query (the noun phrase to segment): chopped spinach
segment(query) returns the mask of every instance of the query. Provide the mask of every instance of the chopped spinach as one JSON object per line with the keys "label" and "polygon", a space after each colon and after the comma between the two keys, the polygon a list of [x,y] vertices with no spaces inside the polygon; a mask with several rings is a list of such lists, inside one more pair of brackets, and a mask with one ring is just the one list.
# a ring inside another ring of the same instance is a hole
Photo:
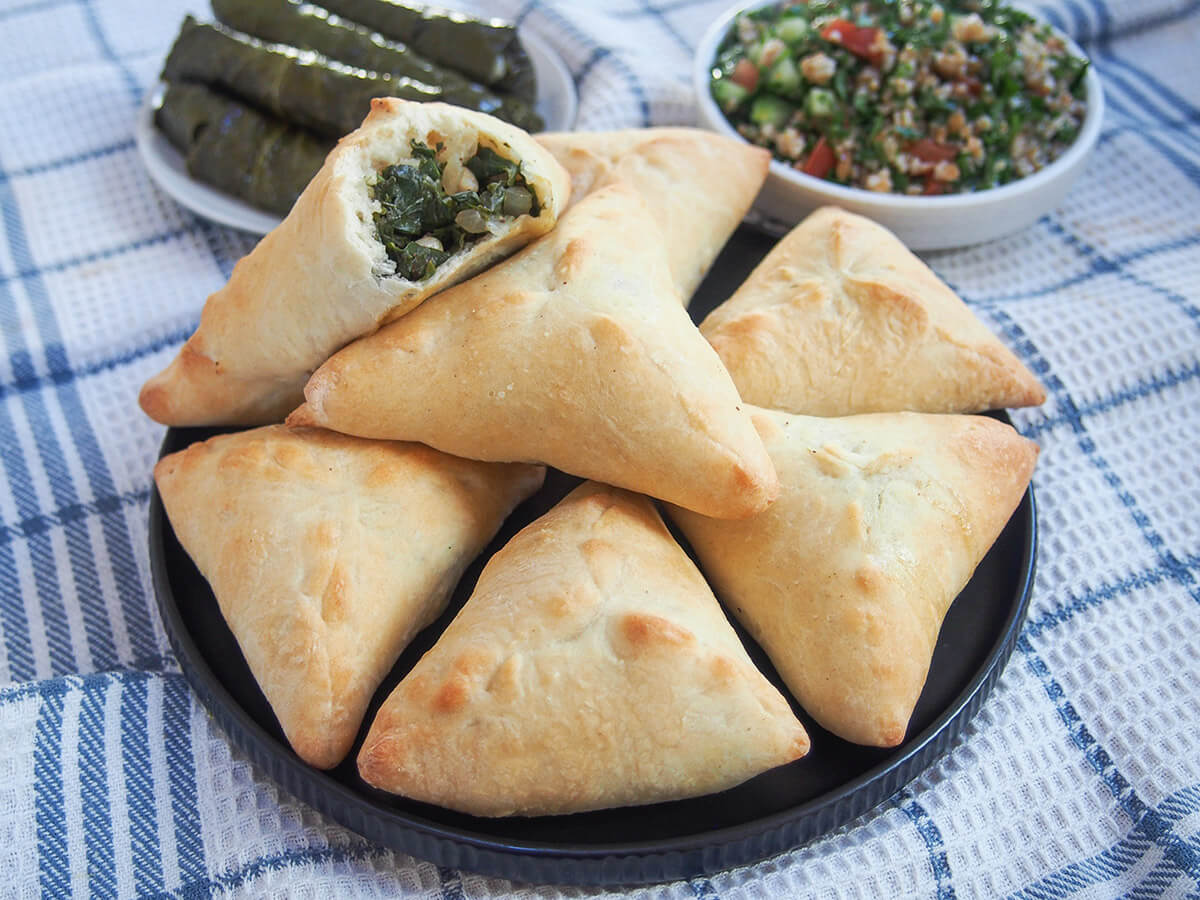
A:
{"label": "chopped spinach", "polygon": [[389,257],[396,265],[396,275],[411,281],[428,280],[440,265],[465,246],[488,234],[487,220],[511,218],[526,213],[536,216],[539,211],[536,195],[526,182],[518,163],[508,160],[484,146],[465,164],[478,181],[478,190],[465,190],[450,194],[445,191],[442,180],[444,165],[438,162],[436,150],[414,139],[411,143],[415,163],[396,164],[383,168],[369,185],[371,196],[381,207],[373,215],[377,233]]}

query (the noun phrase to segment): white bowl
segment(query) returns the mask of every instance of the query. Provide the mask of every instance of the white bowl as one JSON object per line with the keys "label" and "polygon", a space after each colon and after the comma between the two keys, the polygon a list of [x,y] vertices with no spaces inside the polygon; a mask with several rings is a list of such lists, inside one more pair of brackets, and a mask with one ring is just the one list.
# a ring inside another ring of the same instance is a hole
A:
{"label": "white bowl", "polygon": [[[807,175],[773,159],[766,181],[753,207],[752,217],[769,230],[785,232],[819,206],[834,205],[863,215],[890,229],[912,250],[930,250],[964,246],[990,240],[1021,230],[1059,205],[1082,170],[1099,136],[1104,109],[1103,87],[1094,66],[1089,66],[1086,77],[1087,109],[1081,131],[1069,149],[1054,162],[1031,175],[999,187],[968,193],[929,197],[886,194],[847,187]],[[693,84],[702,123],[715,131],[744,140],[730,124],[711,95],[710,74],[718,46],[740,13],[774,4],[777,0],[755,0],[732,7],[711,25],[698,45],[693,64]],[[1083,51],[1066,36],[1062,36],[1073,53],[1084,57]]]}

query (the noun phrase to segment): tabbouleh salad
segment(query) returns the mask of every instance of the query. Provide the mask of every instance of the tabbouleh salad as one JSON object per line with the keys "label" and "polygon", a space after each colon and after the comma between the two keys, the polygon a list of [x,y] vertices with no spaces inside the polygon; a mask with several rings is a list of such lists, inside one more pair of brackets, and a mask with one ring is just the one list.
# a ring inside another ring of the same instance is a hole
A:
{"label": "tabbouleh salad", "polygon": [[719,49],[712,71],[712,96],[737,130],[750,141],[771,150],[776,158],[803,172],[844,185],[875,191],[917,195],[952,193],[995,187],[1031,174],[1059,157],[1077,137],[1086,111],[1084,78],[1089,62],[1070,53],[1063,39],[1028,15],[995,0],[964,0],[942,3],[925,0],[797,0],[740,14]]}

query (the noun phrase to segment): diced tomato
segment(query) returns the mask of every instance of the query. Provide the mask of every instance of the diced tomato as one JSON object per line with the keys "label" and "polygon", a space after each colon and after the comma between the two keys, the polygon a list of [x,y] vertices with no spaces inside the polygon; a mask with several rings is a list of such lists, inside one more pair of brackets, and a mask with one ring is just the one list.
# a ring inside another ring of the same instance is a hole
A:
{"label": "diced tomato", "polygon": [[823,39],[841,46],[858,57],[865,59],[878,66],[881,60],[881,54],[874,49],[880,29],[857,26],[848,20],[836,19],[825,26],[820,33]]}
{"label": "diced tomato", "polygon": [[921,138],[908,146],[907,151],[924,162],[933,163],[952,161],[958,156],[959,149],[956,145],[938,142],[928,138]]}
{"label": "diced tomato", "polygon": [[930,196],[939,195],[945,192],[945,184],[930,177],[925,180],[923,195]]}
{"label": "diced tomato", "polygon": [[730,75],[730,80],[750,92],[754,92],[757,88],[759,77],[758,67],[748,59],[740,59]]}
{"label": "diced tomato", "polygon": [[835,158],[834,152],[827,143],[824,136],[822,136],[800,170],[804,173],[819,178],[825,178],[834,166]]}

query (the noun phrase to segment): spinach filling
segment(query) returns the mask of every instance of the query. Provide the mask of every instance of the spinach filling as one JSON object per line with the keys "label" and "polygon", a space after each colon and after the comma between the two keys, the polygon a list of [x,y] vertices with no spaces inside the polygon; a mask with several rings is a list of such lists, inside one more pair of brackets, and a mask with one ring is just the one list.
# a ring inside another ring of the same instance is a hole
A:
{"label": "spinach filling", "polygon": [[520,165],[483,146],[465,165],[478,187],[447,194],[443,184],[444,164],[438,162],[435,150],[414,139],[411,144],[416,163],[391,165],[383,168],[368,186],[381,208],[373,214],[379,239],[396,265],[396,275],[411,281],[421,281],[430,278],[440,265],[464,247],[489,233],[489,222],[511,219],[526,213],[537,216],[540,210],[537,198],[521,173]]}

